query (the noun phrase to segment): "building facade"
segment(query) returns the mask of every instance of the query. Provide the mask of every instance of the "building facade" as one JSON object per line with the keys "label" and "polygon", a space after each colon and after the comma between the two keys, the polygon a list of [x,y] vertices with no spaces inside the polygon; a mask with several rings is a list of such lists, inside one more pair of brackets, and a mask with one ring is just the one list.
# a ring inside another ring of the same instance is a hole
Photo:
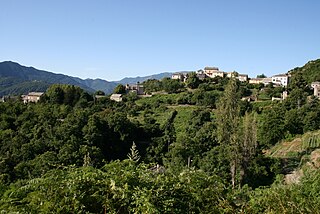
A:
{"label": "building facade", "polygon": [[138,95],[144,95],[145,93],[144,94],[144,89],[143,85],[138,82],[139,83],[131,85],[127,84],[126,87],[126,93],[128,93],[132,92],[137,94]]}
{"label": "building facade", "polygon": [[320,98],[320,82],[314,82],[310,84],[312,85],[311,86],[314,90],[314,96]]}
{"label": "building facade", "polygon": [[272,76],[272,83],[278,85],[282,86],[287,87],[289,82],[289,75],[287,74],[280,74]]}
{"label": "building facade", "polygon": [[181,81],[184,82],[186,81],[188,77],[188,73],[187,72],[181,73],[180,72],[172,74],[171,79],[176,79]]}
{"label": "building facade", "polygon": [[28,103],[33,102],[35,103],[39,101],[41,96],[45,93],[41,92],[29,92],[28,95],[22,95],[22,99],[24,103]]}
{"label": "building facade", "polygon": [[208,77],[213,78],[218,76],[223,78],[225,75],[225,73],[224,72],[219,70],[219,68],[215,67],[205,67],[204,70],[204,72]]}

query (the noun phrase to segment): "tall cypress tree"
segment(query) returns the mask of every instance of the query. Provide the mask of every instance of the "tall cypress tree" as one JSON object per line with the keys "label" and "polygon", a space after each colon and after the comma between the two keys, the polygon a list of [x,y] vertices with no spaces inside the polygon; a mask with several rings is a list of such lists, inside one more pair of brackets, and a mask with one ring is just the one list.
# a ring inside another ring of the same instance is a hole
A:
{"label": "tall cypress tree", "polygon": [[256,125],[256,120],[255,115],[246,113],[245,117],[242,120],[240,113],[240,96],[239,87],[235,78],[231,78],[222,97],[220,99],[217,106],[217,112],[216,116],[217,124],[217,135],[220,146],[222,146],[230,166],[231,181],[233,189],[237,185],[241,185],[243,179],[246,175],[248,166],[256,153],[257,144]]}
{"label": "tall cypress tree", "polygon": [[218,141],[222,147],[223,147],[230,164],[231,181],[233,188],[237,183],[237,172],[240,165],[240,157],[241,153],[240,146],[239,127],[240,121],[240,110],[239,99],[240,101],[239,88],[235,78],[231,78],[228,83],[226,87],[225,91],[223,95],[220,99],[217,105],[217,112],[216,116],[217,124],[217,133]]}

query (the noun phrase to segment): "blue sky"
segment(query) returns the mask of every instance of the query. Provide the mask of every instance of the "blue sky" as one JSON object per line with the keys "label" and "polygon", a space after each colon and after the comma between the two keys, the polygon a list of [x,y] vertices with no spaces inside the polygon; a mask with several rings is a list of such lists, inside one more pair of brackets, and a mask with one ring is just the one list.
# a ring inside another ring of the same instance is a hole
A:
{"label": "blue sky", "polygon": [[52,1],[36,0],[0,0],[0,61],[12,60],[27,66],[31,66],[41,69],[83,78],[99,78],[109,80],[118,80],[126,77],[143,76],[168,71],[197,70],[207,66],[216,66],[225,71],[235,71],[248,74],[252,77],[262,73],[268,76],[279,73],[283,73],[295,67],[304,65],[307,61],[320,58],[320,30],[319,26],[320,16],[320,1],[316,0],[163,0],[56,0]]}

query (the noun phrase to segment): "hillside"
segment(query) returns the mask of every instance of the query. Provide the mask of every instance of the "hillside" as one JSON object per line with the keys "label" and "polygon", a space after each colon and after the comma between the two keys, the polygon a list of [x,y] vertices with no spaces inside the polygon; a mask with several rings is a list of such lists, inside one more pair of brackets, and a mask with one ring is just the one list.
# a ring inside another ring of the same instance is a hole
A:
{"label": "hillside", "polygon": [[71,77],[66,75],[61,74],[57,74],[41,70],[36,69],[32,67],[26,67],[14,62],[7,61],[0,63],[0,84],[1,82],[0,89],[1,87],[0,95],[5,95],[10,94],[14,95],[26,93],[30,91],[45,90],[49,85],[54,84],[66,84],[75,85],[80,87],[89,92],[93,92],[95,90],[83,84],[76,81]]}
{"label": "hillside", "polygon": [[314,81],[320,81],[320,59],[316,59],[318,60],[314,60],[310,61],[304,65],[305,66],[295,68],[289,71],[292,75],[293,76],[294,76],[300,73],[305,81],[309,84]]}
{"label": "hillside", "polygon": [[[12,100],[0,103],[0,210],[9,213],[48,213],[57,211],[65,213],[210,213],[317,213],[320,208],[320,161],[320,137],[320,100],[315,98],[296,104],[294,93],[299,87],[293,89],[286,100],[277,102],[267,101],[251,102],[239,99],[252,90],[256,92],[261,89],[253,85],[243,84],[233,78],[201,81],[190,84],[166,78],[160,81],[155,80],[144,82],[144,87],[157,93],[150,97],[138,97],[133,93],[123,94],[123,102],[116,102],[107,98],[97,99],[78,88],[67,85],[52,85],[40,102],[27,104]],[[267,96],[280,92],[279,88],[267,86],[263,88]],[[2,89],[6,88],[16,80],[12,77],[4,77]],[[87,79],[87,85],[94,84]],[[39,80],[30,82],[43,83]],[[104,84],[103,80],[96,83]],[[74,80],[82,83],[81,79]]]}
{"label": "hillside", "polygon": [[296,183],[300,181],[303,176],[305,171],[319,169],[320,167],[320,130],[306,133],[291,140],[287,140],[280,142],[271,148],[267,152],[266,150],[266,155],[273,158],[277,158],[282,161],[283,165],[283,173],[287,175],[285,175],[285,181],[288,183]]}

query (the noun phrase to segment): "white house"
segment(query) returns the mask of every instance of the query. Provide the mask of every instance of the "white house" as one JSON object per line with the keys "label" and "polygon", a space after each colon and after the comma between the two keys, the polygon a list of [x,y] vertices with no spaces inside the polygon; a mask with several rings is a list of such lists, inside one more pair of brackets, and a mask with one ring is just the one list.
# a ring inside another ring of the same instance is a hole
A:
{"label": "white house", "polygon": [[280,85],[286,87],[287,87],[287,86],[289,82],[289,75],[287,74],[280,74],[272,76],[272,83],[277,84],[275,85]]}
{"label": "white house", "polygon": [[236,78],[241,82],[247,82],[248,80],[248,75],[244,74],[238,74],[238,76]]}
{"label": "white house", "polygon": [[219,71],[219,68],[215,67],[205,67],[204,70],[204,72],[208,77],[213,78],[218,76],[220,77],[224,77],[225,73],[223,71]]}
{"label": "white house", "polygon": [[171,79],[177,79],[183,82],[185,82],[186,81],[188,77],[188,73],[186,72],[180,73],[182,72],[180,72],[172,74]]}
{"label": "white house", "polygon": [[122,94],[113,94],[110,96],[110,100],[113,100],[117,102],[121,102],[122,100]]}
{"label": "white house", "polygon": [[234,77],[240,81],[240,82],[244,82],[248,81],[248,75],[246,74],[240,74],[234,71],[232,72],[227,72],[226,75],[229,79],[230,78]]}

